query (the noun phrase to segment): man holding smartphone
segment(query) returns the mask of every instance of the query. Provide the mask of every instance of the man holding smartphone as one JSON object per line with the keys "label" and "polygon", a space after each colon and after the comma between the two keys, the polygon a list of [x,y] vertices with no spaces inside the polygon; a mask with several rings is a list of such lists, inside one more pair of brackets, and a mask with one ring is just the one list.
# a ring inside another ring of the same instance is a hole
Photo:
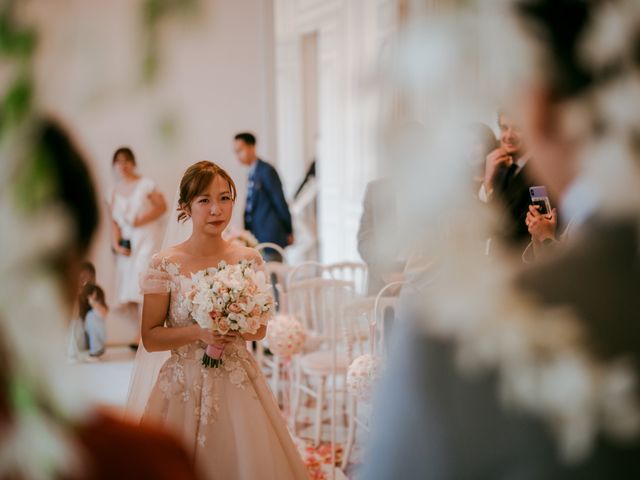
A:
{"label": "man holding smartphone", "polygon": [[526,145],[519,126],[507,110],[498,110],[498,124],[500,132],[500,146],[489,154],[486,159],[484,179],[479,192],[479,199],[486,203],[493,202],[495,198],[501,203],[506,213],[502,235],[508,242],[519,244],[523,244],[529,240],[529,232],[525,221],[529,208],[530,203],[529,188],[534,185],[527,167],[530,156],[527,151]]}

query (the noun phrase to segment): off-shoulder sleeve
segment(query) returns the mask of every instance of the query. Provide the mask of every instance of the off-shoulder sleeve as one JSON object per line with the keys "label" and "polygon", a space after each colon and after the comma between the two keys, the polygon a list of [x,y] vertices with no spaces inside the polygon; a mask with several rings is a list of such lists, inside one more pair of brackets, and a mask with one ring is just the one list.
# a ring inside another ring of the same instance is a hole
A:
{"label": "off-shoulder sleeve", "polygon": [[173,277],[167,270],[167,263],[166,259],[156,254],[152,258],[150,262],[149,267],[141,276],[140,281],[140,288],[143,295],[150,294],[163,294],[170,293],[173,281]]}

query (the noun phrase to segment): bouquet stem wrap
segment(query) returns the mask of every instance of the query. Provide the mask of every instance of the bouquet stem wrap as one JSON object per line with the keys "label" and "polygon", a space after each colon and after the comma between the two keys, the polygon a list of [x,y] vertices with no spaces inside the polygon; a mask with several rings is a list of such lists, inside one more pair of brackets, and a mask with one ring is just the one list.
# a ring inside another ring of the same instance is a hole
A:
{"label": "bouquet stem wrap", "polygon": [[215,345],[208,345],[203,356],[202,363],[205,367],[212,368],[218,368],[223,362],[221,358],[224,351],[225,346]]}

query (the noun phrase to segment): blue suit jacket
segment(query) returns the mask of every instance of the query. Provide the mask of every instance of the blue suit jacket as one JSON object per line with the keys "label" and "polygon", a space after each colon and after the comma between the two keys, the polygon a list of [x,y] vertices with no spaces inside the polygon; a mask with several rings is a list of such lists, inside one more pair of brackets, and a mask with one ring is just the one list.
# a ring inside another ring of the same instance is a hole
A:
{"label": "blue suit jacket", "polygon": [[254,182],[251,212],[245,209],[244,218],[245,228],[253,233],[260,242],[272,242],[284,247],[288,245],[287,236],[293,233],[291,215],[282,189],[282,185],[278,174],[274,167],[258,158],[254,178]]}

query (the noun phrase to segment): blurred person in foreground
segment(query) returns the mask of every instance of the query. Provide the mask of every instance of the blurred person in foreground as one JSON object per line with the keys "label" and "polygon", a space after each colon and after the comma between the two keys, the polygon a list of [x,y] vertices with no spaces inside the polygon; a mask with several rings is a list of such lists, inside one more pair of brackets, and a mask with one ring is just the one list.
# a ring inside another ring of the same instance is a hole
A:
{"label": "blurred person in foreground", "polygon": [[387,284],[401,279],[404,262],[399,258],[400,254],[396,245],[388,238],[387,234],[397,229],[397,201],[395,191],[395,187],[391,178],[384,177],[369,182],[366,187],[363,202],[363,208],[358,229],[357,240],[358,252],[368,267],[367,288],[368,294],[374,296]]}
{"label": "blurred person in foreground", "polygon": [[[469,264],[463,274],[486,280],[475,284],[479,292],[455,290],[455,281],[445,285],[452,291],[438,290],[429,309],[415,315],[415,322],[399,336],[374,408],[372,440],[360,479],[608,479],[640,478],[640,413],[638,383],[640,355],[639,291],[640,279],[640,202],[638,198],[640,155],[637,139],[640,132],[639,101],[627,92],[638,90],[640,6],[631,2],[583,2],[564,0],[514,1],[510,7],[519,25],[538,51],[538,74],[521,92],[522,127],[532,153],[531,170],[560,199],[559,213],[573,219],[576,234],[558,255],[501,278],[501,270],[480,266]],[[613,50],[602,38],[602,21],[629,36]],[[611,113],[610,92],[627,107]],[[592,56],[584,56],[586,45],[590,45]],[[574,123],[576,110],[584,121]],[[455,310],[462,302],[470,307]]]}
{"label": "blurred person in foreground", "polygon": [[98,223],[98,212],[94,190],[84,159],[65,131],[55,121],[45,120],[36,123],[29,139],[30,150],[18,157],[6,156],[9,162],[14,161],[15,173],[0,199],[3,215],[0,220],[12,230],[2,228],[7,240],[0,275],[2,301],[0,305],[0,478],[38,478],[93,479],[135,478],[197,479],[188,455],[174,438],[154,427],[139,427],[116,420],[113,415],[90,404],[65,367],[64,356],[64,325],[78,293],[81,266]]}
{"label": "blurred person in foreground", "polygon": [[[410,163],[416,157],[415,145],[424,135],[424,127],[419,121],[404,122],[399,128],[390,132],[388,150],[385,154],[395,169],[386,169],[380,177],[367,183],[365,190],[357,237],[357,248],[361,258],[367,265],[367,291],[369,296],[376,296],[387,284],[403,281],[407,262],[411,255],[399,234],[400,230],[405,219],[404,210],[403,186],[397,183],[394,170]],[[396,294],[400,288],[387,290],[387,294]]]}

